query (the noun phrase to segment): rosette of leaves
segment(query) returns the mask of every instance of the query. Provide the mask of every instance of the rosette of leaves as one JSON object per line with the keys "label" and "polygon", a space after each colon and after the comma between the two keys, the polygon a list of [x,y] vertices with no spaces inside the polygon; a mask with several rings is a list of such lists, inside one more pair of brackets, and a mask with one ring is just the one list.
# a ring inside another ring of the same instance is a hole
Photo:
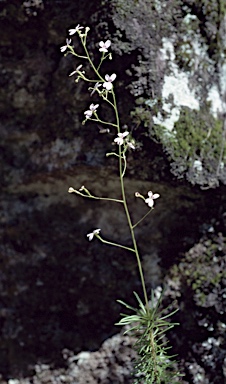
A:
{"label": "rosette of leaves", "polygon": [[174,380],[181,375],[174,370],[174,356],[170,356],[168,353],[169,348],[165,333],[179,323],[168,322],[168,318],[172,316],[177,310],[167,314],[167,307],[163,310],[160,309],[162,295],[157,301],[152,291],[152,296],[148,309],[142,302],[138,294],[134,292],[134,294],[138,302],[139,306],[137,309],[120,300],[117,301],[127,308],[133,314],[121,314],[122,318],[116,325],[126,326],[125,334],[128,333],[136,340],[134,347],[137,352],[137,359],[134,365],[134,384],[142,383],[143,384],[173,384],[179,382]]}

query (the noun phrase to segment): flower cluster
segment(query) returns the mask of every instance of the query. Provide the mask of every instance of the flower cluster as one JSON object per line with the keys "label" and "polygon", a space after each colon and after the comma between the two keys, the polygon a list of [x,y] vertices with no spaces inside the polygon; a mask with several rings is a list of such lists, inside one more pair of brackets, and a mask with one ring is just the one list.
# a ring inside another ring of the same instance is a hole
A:
{"label": "flower cluster", "polygon": [[[91,29],[88,27],[85,28],[85,32],[82,34],[81,32],[84,28],[78,24],[75,28],[69,29],[69,35],[71,36],[77,33],[82,37],[82,36],[86,36],[88,31]],[[70,47],[72,51],[71,43],[73,41],[70,39],[66,39],[66,45],[60,47],[60,51],[63,52],[65,52]],[[106,41],[106,42],[102,44],[106,44],[106,46],[110,46],[108,42],[110,41]]]}

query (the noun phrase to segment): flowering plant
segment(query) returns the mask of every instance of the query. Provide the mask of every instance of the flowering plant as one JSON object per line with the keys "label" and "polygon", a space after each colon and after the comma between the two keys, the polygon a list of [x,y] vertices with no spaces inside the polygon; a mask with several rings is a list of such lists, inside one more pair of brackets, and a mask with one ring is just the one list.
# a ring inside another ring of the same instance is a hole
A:
{"label": "flowering plant", "polygon": [[61,51],[87,61],[93,70],[95,78],[91,79],[87,78],[81,64],[68,76],[76,75],[75,81],[83,80],[91,83],[91,96],[95,91],[102,100],[110,105],[114,112],[114,120],[111,122],[100,119],[98,112],[99,104],[90,104],[89,108],[84,112],[85,118],[83,125],[88,120],[97,122],[107,127],[103,132],[109,132],[109,127],[114,128],[116,136],[113,141],[114,146],[116,143],[116,152],[107,153],[107,156],[115,156],[118,160],[119,175],[121,190],[121,199],[117,199],[113,197],[101,197],[93,195],[84,185],[79,189],[69,188],[67,192],[76,194],[85,198],[105,200],[121,204],[123,206],[130,230],[132,247],[130,247],[104,239],[100,233],[102,229],[98,228],[87,234],[88,240],[91,241],[95,238],[106,244],[115,246],[130,251],[136,257],[143,293],[143,300],[135,293],[136,298],[138,302],[138,308],[134,308],[127,304],[119,300],[121,304],[134,313],[133,315],[123,315],[118,324],[123,325],[131,326],[130,330],[136,336],[137,340],[135,347],[138,353],[138,359],[135,365],[137,373],[135,383],[172,383],[172,378],[179,374],[172,371],[172,363],[169,358],[165,344],[162,340],[162,336],[163,332],[171,328],[174,324],[168,322],[166,319],[169,315],[163,316],[159,308],[160,307],[161,297],[156,301],[153,293],[151,301],[149,301],[140,257],[134,230],[148,215],[154,208],[154,200],[160,197],[160,194],[149,191],[147,199],[137,191],[134,196],[142,198],[149,208],[148,212],[135,223],[133,223],[127,202],[124,182],[127,166],[127,150],[136,150],[136,143],[129,130],[122,130],[120,122],[114,89],[115,73],[110,75],[101,73],[101,66],[103,61],[107,58],[111,59],[112,55],[108,51],[111,46],[111,40],[99,42],[99,50],[102,54],[98,66],[94,65],[86,46],[86,41],[89,28],[78,25],[74,28],[69,30],[69,36],[77,34],[80,40],[84,50],[84,56],[75,52],[70,40],[66,40],[66,45],[61,47]]}

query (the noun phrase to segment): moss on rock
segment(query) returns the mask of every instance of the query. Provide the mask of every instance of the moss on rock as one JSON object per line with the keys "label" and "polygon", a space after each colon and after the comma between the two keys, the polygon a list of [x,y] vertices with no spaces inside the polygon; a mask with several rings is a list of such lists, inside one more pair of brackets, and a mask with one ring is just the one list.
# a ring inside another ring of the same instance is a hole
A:
{"label": "moss on rock", "polygon": [[[187,177],[193,184],[197,183],[203,186],[217,184],[219,175],[223,176],[224,170],[224,164],[226,153],[226,143],[222,140],[223,134],[223,121],[214,117],[204,108],[199,111],[194,110],[184,107],[181,111],[179,120],[175,123],[173,132],[168,132],[165,127],[156,127],[156,133],[158,137],[163,143],[167,151],[171,158],[171,164],[173,172],[180,177],[186,172]],[[178,166],[181,162],[184,165]]]}

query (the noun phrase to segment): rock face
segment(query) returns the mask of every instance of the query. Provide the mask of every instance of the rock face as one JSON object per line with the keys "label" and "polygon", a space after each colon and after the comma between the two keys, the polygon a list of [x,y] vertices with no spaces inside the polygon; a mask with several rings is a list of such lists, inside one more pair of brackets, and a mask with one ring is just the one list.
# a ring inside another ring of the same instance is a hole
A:
{"label": "rock face", "polygon": [[[222,233],[214,234],[213,227],[210,227],[208,233],[203,236],[198,243],[187,252],[178,265],[173,267],[167,279],[166,285],[169,290],[167,294],[168,298],[171,297],[171,304],[174,300],[175,307],[183,305],[183,311],[178,312],[176,320],[183,324],[183,331],[176,329],[172,337],[177,339],[176,343],[179,348],[183,370],[188,381],[192,383],[216,383],[225,382],[226,378],[225,339],[225,309],[226,287],[225,260],[226,262],[225,238]],[[192,311],[192,316],[187,317],[186,314]]]}
{"label": "rock face", "polygon": [[132,67],[137,80],[131,82],[131,90],[135,97],[137,105],[134,114],[147,124],[150,136],[160,141],[171,159],[171,170],[177,177],[186,177],[191,183],[200,185],[204,187],[213,187],[226,180],[225,167],[225,142],[226,122],[225,118],[226,106],[226,85],[225,34],[226,30],[225,11],[225,4],[220,0],[213,5],[211,1],[201,1],[197,4],[193,1],[154,1],[150,3],[146,1],[138,1],[133,7],[127,2],[117,0],[115,13],[113,19],[116,26],[125,33],[126,41],[119,45],[118,51],[122,54],[139,50],[138,63],[134,63]]}
{"label": "rock face", "polygon": [[[136,233],[149,288],[156,287],[165,280],[171,289],[166,290],[166,296],[173,299],[178,298],[181,327],[170,336],[175,351],[181,359],[181,371],[185,372],[187,383],[214,383],[214,369],[219,382],[224,377],[223,358],[225,337],[222,331],[225,325],[224,301],[225,277],[223,271],[225,250],[224,230],[225,192],[224,79],[225,64],[223,58],[224,7],[220,0],[216,4],[206,1],[203,7],[192,1],[182,2],[134,1],[114,1],[110,10],[108,2],[84,1],[79,4],[73,1],[3,1],[0,5],[1,42],[0,81],[1,182],[0,277],[0,373],[11,382],[20,382],[18,376],[35,373],[36,383],[47,383],[51,374],[56,380],[59,370],[52,371],[52,367],[66,364],[61,351],[74,351],[65,357],[69,368],[62,368],[59,375],[78,379],[69,372],[80,361],[76,354],[83,350],[90,351],[98,349],[101,343],[119,330],[113,324],[118,320],[120,308],[115,299],[132,300],[132,291],[141,291],[136,263],[129,253],[99,243],[87,241],[86,234],[95,228],[102,228],[103,237],[130,246],[130,239],[124,213],[117,204],[87,200],[68,194],[68,187],[80,188],[83,184],[96,195],[120,198],[117,163],[113,158],[106,159],[105,153],[111,150],[115,133],[100,134],[96,123],[81,124],[87,106],[99,99],[91,98],[86,83],[75,83],[68,75],[81,63],[70,56],[64,57],[60,52],[68,29],[80,24],[91,26],[89,45],[94,55],[98,55],[97,42],[108,38],[112,39],[113,59],[105,65],[104,72],[111,73],[117,69],[117,93],[122,124],[129,124],[141,149],[129,154],[126,184],[129,206],[135,222],[146,213],[145,204],[134,197],[136,190],[145,195],[150,189],[161,194],[155,210],[137,229]],[[129,382],[128,373],[119,369],[127,361],[125,347],[119,365],[113,357],[111,363],[103,363],[99,380],[96,368],[93,368],[93,383]],[[202,338],[191,346],[187,341],[192,327],[203,327],[200,318],[208,324]],[[204,362],[206,353],[205,341],[209,339],[214,346],[214,365]],[[192,364],[201,372],[203,381],[196,381]],[[115,348],[104,345],[99,352],[103,355],[106,347],[109,357]],[[187,346],[186,352],[179,343],[180,331]],[[205,266],[207,281],[203,282],[200,264]],[[103,107],[102,114],[111,120],[111,111]],[[210,271],[217,270],[217,282]],[[73,38],[74,48],[79,49],[78,42]],[[201,257],[209,252],[211,256],[208,260]],[[219,252],[213,255],[214,243]],[[86,375],[92,376],[92,366]],[[109,365],[107,379],[103,378]],[[213,331],[209,328],[213,317]],[[177,179],[175,175],[186,179]]]}

